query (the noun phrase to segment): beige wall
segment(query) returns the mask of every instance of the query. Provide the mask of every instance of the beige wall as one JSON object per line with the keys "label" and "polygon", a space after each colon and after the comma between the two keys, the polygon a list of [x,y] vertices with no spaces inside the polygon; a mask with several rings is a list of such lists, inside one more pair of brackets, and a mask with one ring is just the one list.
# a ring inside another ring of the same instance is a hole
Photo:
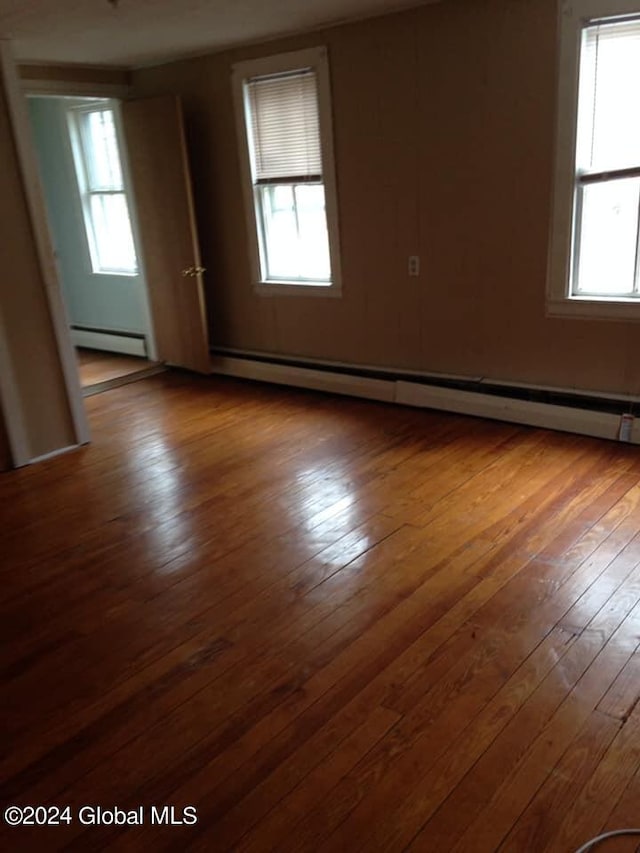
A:
{"label": "beige wall", "polygon": [[[25,450],[28,457],[33,458],[76,443],[45,287],[38,259],[37,249],[20,173],[3,85],[0,79],[0,161],[3,167],[0,189],[0,256],[2,260],[2,273],[0,277],[0,328],[4,330],[3,350],[7,353],[17,392],[16,408],[24,425]],[[0,466],[2,462],[3,441],[0,434]]]}
{"label": "beige wall", "polygon": [[[550,385],[640,393],[636,340],[640,326],[626,323],[546,318],[544,301],[554,136],[556,0],[447,0],[441,4],[267,44],[134,72],[133,87],[138,95],[173,92],[183,95],[204,261],[207,267],[212,338],[216,345],[332,360],[470,375]],[[329,46],[332,83],[344,294],[342,299],[256,296],[251,287],[230,82],[230,67],[236,60],[319,44]],[[420,254],[423,274],[416,280],[407,277],[407,255]]]}
{"label": "beige wall", "polygon": [[43,81],[86,84],[115,85],[128,85],[130,74],[126,70],[97,67],[73,65],[45,65],[31,64],[19,66],[19,77],[25,81]]}

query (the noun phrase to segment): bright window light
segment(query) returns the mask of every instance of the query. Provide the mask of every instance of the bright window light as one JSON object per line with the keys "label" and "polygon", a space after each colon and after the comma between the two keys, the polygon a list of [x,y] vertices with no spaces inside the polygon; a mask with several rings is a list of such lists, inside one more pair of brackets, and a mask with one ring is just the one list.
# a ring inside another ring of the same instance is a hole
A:
{"label": "bright window light", "polygon": [[293,280],[330,281],[331,275],[328,237],[323,184],[279,184],[258,187],[257,205],[260,211],[264,235],[265,255],[267,278],[274,280]]}
{"label": "bright window light", "polygon": [[78,181],[93,272],[102,273],[133,275],[138,272],[138,267],[127,200],[124,187],[113,109],[101,106],[69,110],[69,122]]}
{"label": "bright window light", "polygon": [[572,296],[633,297],[640,296],[640,105],[637,98],[637,82],[640,78],[640,20],[628,20],[614,23],[601,22],[586,27],[583,32],[581,60],[576,157],[576,178]]}

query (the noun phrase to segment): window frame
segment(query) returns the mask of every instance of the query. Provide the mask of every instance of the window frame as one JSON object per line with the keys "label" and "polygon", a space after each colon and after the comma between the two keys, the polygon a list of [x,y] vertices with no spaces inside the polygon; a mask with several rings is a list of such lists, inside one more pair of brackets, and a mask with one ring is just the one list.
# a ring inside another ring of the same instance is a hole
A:
{"label": "window frame", "polygon": [[585,27],[608,19],[640,17],[640,0],[562,0],[559,4],[559,51],[556,120],[556,138],[552,211],[547,278],[547,315],[552,316],[570,316],[586,318],[640,320],[640,298],[634,296],[579,294],[572,294],[572,268],[577,248],[574,236],[579,196],[578,189],[580,182],[575,173],[580,66],[582,35]]}
{"label": "window frame", "polygon": [[[329,69],[327,48],[322,46],[235,63],[232,68],[232,84],[247,232],[253,289],[259,295],[295,295],[331,297],[341,297],[342,281],[341,277],[337,198]],[[266,263],[261,248],[262,218],[257,214],[259,188],[253,180],[244,83],[252,78],[301,70],[312,69],[316,76],[322,162],[322,182],[324,189],[331,272],[331,280],[275,280],[265,278]]]}
{"label": "window frame", "polygon": [[[67,111],[67,121],[79,196],[80,200],[92,274],[130,278],[137,278],[141,274],[131,206],[128,192],[118,107],[117,103],[109,99],[70,106]],[[122,195],[127,207],[135,257],[135,269],[109,268],[101,268],[100,257],[91,201],[92,196],[103,196],[106,195]],[[93,190],[90,186],[85,137],[85,132],[82,126],[82,117],[88,113],[110,110],[112,112],[122,179],[122,190]]]}

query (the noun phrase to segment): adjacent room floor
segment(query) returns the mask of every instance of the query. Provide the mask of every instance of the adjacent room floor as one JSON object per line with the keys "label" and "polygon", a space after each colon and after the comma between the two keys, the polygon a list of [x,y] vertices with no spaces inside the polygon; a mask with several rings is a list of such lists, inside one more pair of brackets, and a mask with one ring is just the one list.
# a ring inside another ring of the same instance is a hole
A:
{"label": "adjacent room floor", "polygon": [[[167,373],[87,399],[94,443],[79,451],[0,477],[2,573],[2,803],[71,807],[59,827],[0,828],[2,849],[268,851],[572,851],[603,829],[638,825],[640,809],[640,453],[627,445],[474,419],[235,381]],[[195,825],[155,826],[151,809],[174,806],[176,821],[198,810]],[[132,811],[129,827],[98,822],[96,807]],[[633,838],[606,849],[634,850]]]}
{"label": "adjacent room floor", "polygon": [[126,377],[130,379],[133,375],[147,371],[157,364],[143,357],[127,355],[77,347],[76,352],[81,384],[84,389],[91,388],[109,383],[112,388],[120,380]]}

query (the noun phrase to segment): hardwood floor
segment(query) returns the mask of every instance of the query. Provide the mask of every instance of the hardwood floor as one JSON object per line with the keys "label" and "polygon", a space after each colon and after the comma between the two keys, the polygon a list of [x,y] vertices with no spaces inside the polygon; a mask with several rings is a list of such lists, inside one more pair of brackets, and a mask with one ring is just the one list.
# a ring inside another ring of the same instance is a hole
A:
{"label": "hardwood floor", "polygon": [[76,352],[81,385],[85,388],[135,374],[154,366],[155,363],[145,358],[77,347]]}
{"label": "hardwood floor", "polygon": [[[467,418],[221,379],[193,378],[171,372],[87,400],[94,442],[84,450],[0,477],[2,577],[2,804],[71,806],[74,820],[59,827],[0,828],[0,843],[5,850],[302,851],[572,851],[602,829],[640,824],[640,454],[626,445]],[[82,825],[77,809],[97,805],[105,809],[145,807],[144,826]],[[194,826],[152,826],[150,808],[165,805],[198,809]],[[634,851],[638,842],[627,838],[602,849]]]}

